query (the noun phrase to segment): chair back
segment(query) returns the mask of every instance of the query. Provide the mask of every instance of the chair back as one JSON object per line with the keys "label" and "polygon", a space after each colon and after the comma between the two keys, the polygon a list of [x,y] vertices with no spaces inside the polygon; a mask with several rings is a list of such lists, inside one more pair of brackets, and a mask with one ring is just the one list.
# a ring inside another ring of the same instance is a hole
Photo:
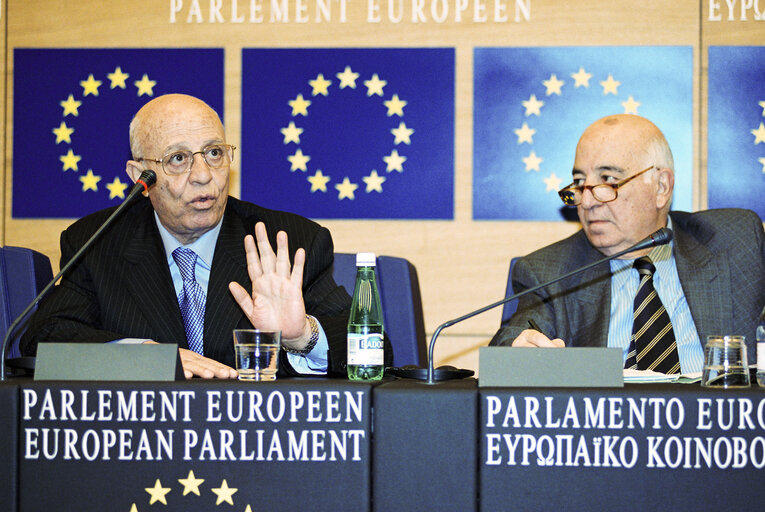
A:
{"label": "chair back", "polygon": [[[518,299],[515,299],[504,304],[502,312],[501,325],[511,318],[517,309],[518,303]],[[512,274],[513,268],[519,257],[515,257],[511,259],[508,274],[505,297],[511,296],[514,292],[512,284]]]}
{"label": "chair back", "polygon": [[[376,274],[383,313],[385,330],[394,352],[394,366],[415,365],[423,366],[427,360],[424,318],[419,284],[416,268],[407,259],[391,256],[377,256],[376,261]],[[354,290],[356,274],[356,255],[348,253],[335,253],[333,276],[337,284],[343,286],[351,296]]]}
{"label": "chair back", "polygon": [[[4,337],[10,325],[34,299],[53,277],[52,270],[49,258],[43,254],[31,249],[20,247],[7,246],[0,248],[0,336]],[[11,358],[20,356],[19,347],[19,341],[27,326],[25,320],[18,327],[12,337],[13,341],[7,355]]]}

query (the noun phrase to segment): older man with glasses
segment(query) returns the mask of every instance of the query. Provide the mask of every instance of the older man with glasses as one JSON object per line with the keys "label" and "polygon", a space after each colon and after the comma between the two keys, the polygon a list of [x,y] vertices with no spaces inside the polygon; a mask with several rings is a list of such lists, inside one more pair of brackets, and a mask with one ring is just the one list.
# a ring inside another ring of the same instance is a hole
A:
{"label": "older man with glasses", "polygon": [[[157,183],[118,218],[62,280],[37,311],[21,344],[22,353],[34,355],[38,342],[154,342],[178,344],[186,377],[235,378],[232,329],[255,328],[282,331],[282,369],[288,373],[345,375],[347,323],[351,297],[332,280],[333,246],[330,231],[299,215],[266,209],[228,196],[229,178],[236,147],[225,142],[224,128],[217,114],[201,100],[177,93],[154,98],[140,109],[130,125],[130,143],[133,159],[127,162],[127,173],[134,182],[146,168],[156,171]],[[114,210],[109,209],[89,215],[70,226],[61,236],[62,267]],[[385,358],[393,360],[389,348]]]}
{"label": "older man with glasses", "polygon": [[[737,209],[724,209],[690,213],[670,210],[674,180],[672,153],[661,131],[647,119],[632,115],[613,115],[598,120],[586,129],[577,145],[573,170],[573,182],[558,192],[565,206],[576,207],[582,230],[568,238],[541,249],[517,261],[511,277],[515,293],[530,288],[636,244],[659,228],[668,227],[675,233],[671,244],[633,252],[521,298],[516,314],[502,325],[490,344],[523,347],[602,346],[622,348],[625,367],[670,373],[702,371],[704,341],[708,334],[734,334],[747,336],[750,363],[754,362],[756,321],[765,301],[765,245],[762,222],[754,212]],[[540,329],[529,329],[529,321]]]}

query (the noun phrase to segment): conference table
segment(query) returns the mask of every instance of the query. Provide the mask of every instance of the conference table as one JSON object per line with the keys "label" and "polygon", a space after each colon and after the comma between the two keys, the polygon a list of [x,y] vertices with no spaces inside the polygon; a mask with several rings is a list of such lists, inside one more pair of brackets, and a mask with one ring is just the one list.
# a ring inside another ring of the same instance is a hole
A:
{"label": "conference table", "polygon": [[387,378],[378,383],[306,378],[263,383],[193,380],[173,382],[59,382],[13,379],[0,383],[0,454],[0,511],[125,511],[228,510],[240,512],[273,511],[357,511],[650,510],[757,510],[765,501],[765,389],[757,387],[723,390],[702,388],[697,384],[629,384],[622,388],[482,388],[474,378],[429,384],[412,380]]}

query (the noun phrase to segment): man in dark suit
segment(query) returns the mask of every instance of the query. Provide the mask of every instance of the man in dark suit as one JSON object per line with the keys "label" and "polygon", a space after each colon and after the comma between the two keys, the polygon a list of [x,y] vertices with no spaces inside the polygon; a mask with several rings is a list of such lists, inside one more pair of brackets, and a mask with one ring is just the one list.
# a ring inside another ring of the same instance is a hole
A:
{"label": "man in dark suit", "polygon": [[[512,277],[513,289],[518,292],[630,247],[660,228],[668,226],[675,232],[671,245],[631,253],[608,265],[604,264],[521,298],[516,314],[504,323],[491,341],[492,345],[544,347],[581,346],[609,346],[623,349],[626,361],[632,336],[633,306],[639,279],[631,261],[646,255],[654,259],[656,292],[664,304],[673,326],[682,372],[700,371],[703,364],[703,344],[709,334],[735,334],[747,336],[749,362],[754,362],[757,319],[765,300],[765,241],[761,220],[752,211],[731,209],[690,213],[669,211],[674,180],[672,155],[666,140],[657,127],[644,118],[628,115],[617,115],[600,119],[587,128],[578,142],[573,170],[574,182],[560,192],[566,203],[576,204],[582,230],[566,239],[539,250],[519,260],[514,267]],[[535,320],[542,332],[528,328],[530,319]]]}
{"label": "man in dark suit", "polygon": [[[346,334],[350,296],[332,279],[333,245],[329,231],[298,215],[263,208],[228,196],[229,174],[234,148],[225,143],[224,129],[217,114],[201,100],[177,94],[158,97],[141,108],[129,126],[132,157],[126,170],[134,182],[146,167],[155,171],[158,179],[145,198],[138,199],[114,222],[40,306],[21,344],[22,353],[33,354],[41,341],[178,343],[186,376],[235,378],[232,332],[235,327],[282,331],[282,369],[288,373],[346,374]],[[201,289],[204,323],[198,346],[192,340],[179,305],[187,286],[176,252],[180,247],[193,250],[192,287]],[[61,236],[62,267],[112,212],[111,208],[88,216],[71,225]],[[390,361],[392,352],[388,348],[385,358]]]}

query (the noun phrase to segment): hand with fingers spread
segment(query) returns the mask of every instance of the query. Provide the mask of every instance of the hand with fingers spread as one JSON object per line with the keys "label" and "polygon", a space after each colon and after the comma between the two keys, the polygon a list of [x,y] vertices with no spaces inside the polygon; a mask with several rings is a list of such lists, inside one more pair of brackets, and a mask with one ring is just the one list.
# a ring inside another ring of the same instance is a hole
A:
{"label": "hand with fingers spread", "polygon": [[277,250],[275,254],[267,237],[265,225],[261,221],[255,225],[255,240],[251,235],[247,235],[244,242],[247,260],[248,273],[252,284],[251,294],[236,282],[229,283],[229,290],[254,327],[266,330],[282,330],[282,344],[298,351],[306,346],[311,336],[311,328],[307,320],[302,291],[303,271],[306,257],[305,250],[301,248],[295,252],[294,265],[290,266],[287,234],[281,230],[277,235]]}

